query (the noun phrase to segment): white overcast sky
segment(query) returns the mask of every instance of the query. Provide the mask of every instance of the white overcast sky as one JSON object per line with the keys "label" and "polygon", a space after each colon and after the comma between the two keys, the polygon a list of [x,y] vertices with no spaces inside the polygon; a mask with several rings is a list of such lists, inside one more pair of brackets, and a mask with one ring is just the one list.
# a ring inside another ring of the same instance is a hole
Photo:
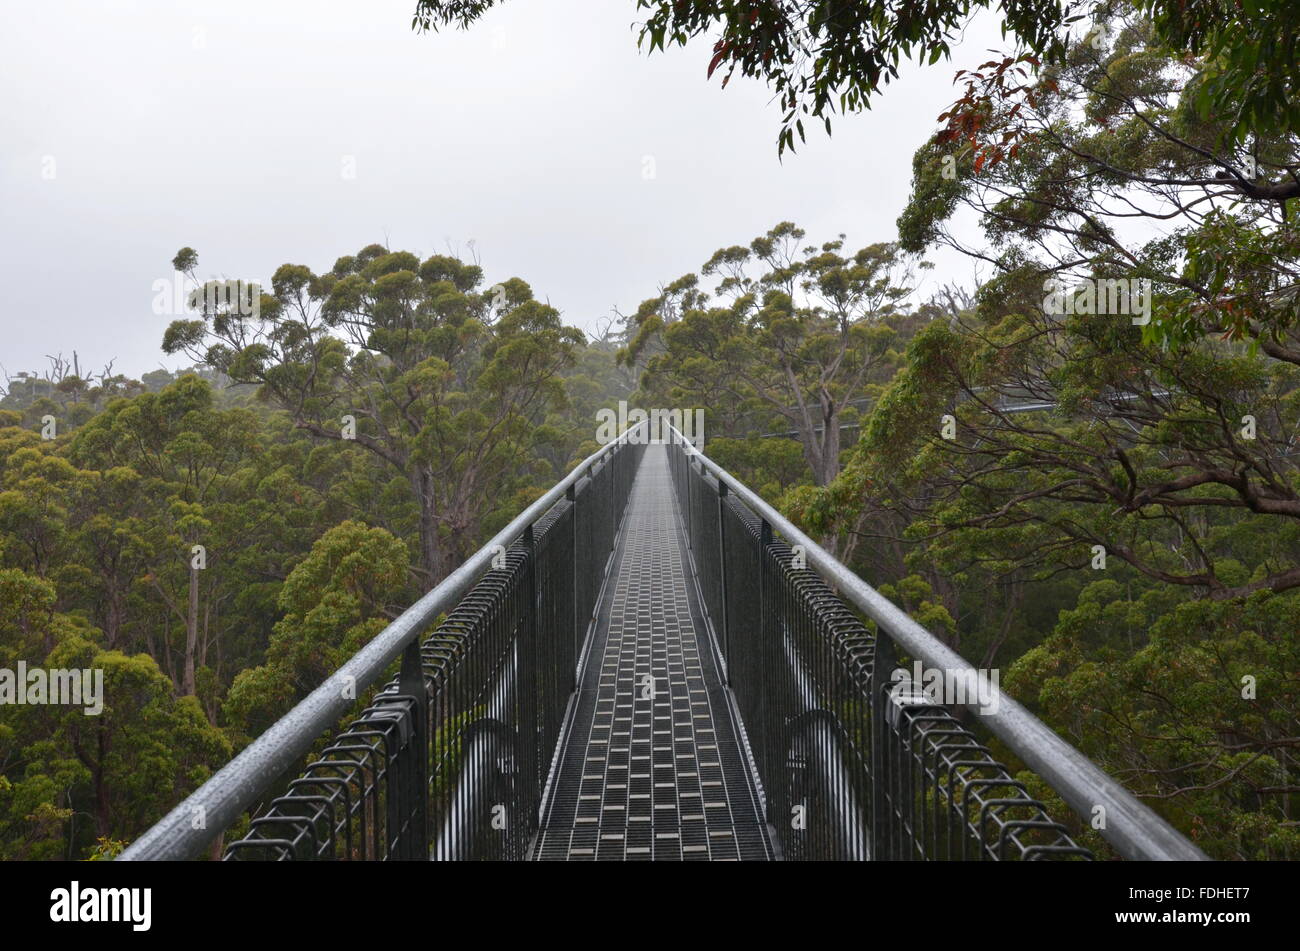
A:
{"label": "white overcast sky", "polygon": [[[170,277],[172,255],[184,245],[200,252],[200,275],[266,280],[285,261],[327,271],[336,258],[376,241],[423,255],[475,245],[490,283],[519,275],[577,326],[591,328],[615,306],[627,313],[663,283],[698,268],[718,247],[745,243],[780,220],[796,220],[818,243],[845,231],[852,247],[891,239],[909,186],[911,156],[956,94],[951,76],[1002,45],[994,21],[972,25],[953,62],[909,71],[864,114],[838,120],[831,140],[810,128],[808,144],[779,163],[774,143],[780,114],[767,88],[755,83],[705,81],[710,41],[648,57],[636,49],[633,0],[510,0],[467,33],[416,34],[409,28],[415,0],[108,0],[13,5],[0,34],[0,365],[9,372],[46,369],[45,354],[78,352],[84,366],[96,370],[109,360],[129,375],[181,363],[160,353],[160,338],[172,315],[154,313],[154,281]],[[936,256],[936,279],[970,279],[973,265],[959,257]]]}

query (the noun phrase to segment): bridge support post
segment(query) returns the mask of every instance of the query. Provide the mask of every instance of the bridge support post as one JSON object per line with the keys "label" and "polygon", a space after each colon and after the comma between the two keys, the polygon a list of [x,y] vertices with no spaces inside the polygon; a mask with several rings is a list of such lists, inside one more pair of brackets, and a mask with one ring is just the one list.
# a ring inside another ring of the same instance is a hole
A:
{"label": "bridge support post", "polygon": [[686,476],[685,480],[687,495],[685,515],[686,530],[686,543],[689,549],[695,550],[694,537],[694,523],[693,514],[694,508],[693,503],[694,495],[692,474],[694,470],[694,462],[688,457],[686,461]]}
{"label": "bridge support post", "polygon": [[886,786],[887,778],[891,773],[887,760],[889,735],[888,712],[889,697],[886,686],[890,673],[896,665],[896,651],[892,639],[878,627],[875,641],[870,680],[870,713],[871,717],[870,786],[871,817],[870,824],[870,859],[879,861],[891,858],[892,803]]}
{"label": "bridge support post", "polygon": [[[767,621],[770,615],[768,604],[771,594],[768,581],[768,551],[773,539],[772,528],[766,518],[760,518],[758,558],[758,644],[761,650],[757,665],[761,670],[771,659],[765,656],[766,646],[770,644]],[[762,726],[763,736],[762,742],[767,746],[768,756],[771,757],[772,739],[767,724],[772,723],[783,743],[788,731],[788,710],[766,712]],[[784,797],[781,803],[774,802],[777,792],[775,788],[768,788],[766,792],[766,818],[769,824],[775,827],[786,820],[778,815],[778,806],[784,807]]]}
{"label": "bridge support post", "polygon": [[569,613],[572,639],[574,647],[572,662],[569,668],[569,692],[572,693],[577,688],[577,669],[580,662],[583,630],[579,627],[579,548],[578,525],[575,482],[566,488],[565,497],[570,503],[570,532],[572,549],[570,560],[570,582],[568,586],[571,609]]}
{"label": "bridge support post", "polygon": [[510,816],[507,858],[514,860],[522,859],[527,846],[527,834],[521,842],[518,834],[521,828],[531,832],[540,813],[540,796],[545,779],[542,775],[544,754],[540,747],[542,710],[538,695],[540,659],[538,621],[540,602],[537,574],[536,543],[534,528],[531,524],[525,528],[521,541],[526,553],[527,565],[524,578],[527,589],[528,616],[523,626],[523,634],[527,642],[518,653],[523,670],[517,678],[516,701],[520,709],[519,723],[520,753],[526,759],[518,773],[522,776],[524,788],[516,790],[513,799],[530,812],[525,826],[517,816]]}
{"label": "bridge support post", "polygon": [[717,621],[722,642],[721,647],[723,658],[722,682],[725,686],[730,684],[729,616],[728,599],[727,562],[725,540],[725,523],[724,510],[728,491],[725,483],[718,481],[717,520],[720,590],[720,617]]}
{"label": "bridge support post", "polygon": [[[397,781],[406,786],[405,795],[413,797],[414,807],[411,817],[409,834],[401,837],[398,858],[410,860],[427,860],[429,845],[428,786],[428,771],[431,751],[428,732],[429,710],[429,695],[423,674],[420,641],[418,635],[404,650],[398,685],[399,694],[414,697],[415,705],[410,743],[412,755],[408,757],[410,764]],[[390,830],[400,828],[401,814],[394,815],[394,810],[405,796],[394,796],[390,789],[389,804],[390,817],[395,817],[400,825],[390,825]]]}

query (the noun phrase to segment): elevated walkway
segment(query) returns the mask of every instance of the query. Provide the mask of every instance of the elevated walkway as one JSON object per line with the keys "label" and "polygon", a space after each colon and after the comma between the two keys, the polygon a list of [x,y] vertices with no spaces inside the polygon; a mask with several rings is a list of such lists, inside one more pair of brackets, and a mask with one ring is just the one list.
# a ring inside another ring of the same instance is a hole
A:
{"label": "elevated walkway", "polygon": [[719,658],[695,591],[684,527],[678,517],[665,446],[647,447],[631,493],[611,572],[599,603],[596,625],[583,657],[574,714],[563,737],[557,772],[544,804],[541,826],[533,857],[544,860],[765,860],[772,854],[754,783],[719,671]]}
{"label": "elevated walkway", "polygon": [[[1172,826],[750,490],[670,428],[651,442],[645,422],[587,458],[126,850],[119,860],[185,859],[207,854],[216,840],[226,860],[1089,860],[1094,855],[1080,840],[1092,829],[1125,859],[1198,860],[1206,856]],[[919,663],[928,681],[981,683],[990,688],[952,698],[935,696],[910,677]],[[1019,774],[1031,770],[1060,798],[1052,815]]]}

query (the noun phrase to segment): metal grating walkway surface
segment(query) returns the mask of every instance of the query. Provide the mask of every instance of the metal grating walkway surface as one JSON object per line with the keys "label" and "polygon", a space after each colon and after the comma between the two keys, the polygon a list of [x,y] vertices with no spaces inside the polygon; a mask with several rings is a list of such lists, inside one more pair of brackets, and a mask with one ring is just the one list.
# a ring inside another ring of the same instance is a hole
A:
{"label": "metal grating walkway surface", "polygon": [[533,851],[534,858],[544,860],[760,860],[772,858],[770,843],[690,573],[684,532],[678,519],[665,446],[648,446],[632,491],[621,537],[581,669],[578,694]]}

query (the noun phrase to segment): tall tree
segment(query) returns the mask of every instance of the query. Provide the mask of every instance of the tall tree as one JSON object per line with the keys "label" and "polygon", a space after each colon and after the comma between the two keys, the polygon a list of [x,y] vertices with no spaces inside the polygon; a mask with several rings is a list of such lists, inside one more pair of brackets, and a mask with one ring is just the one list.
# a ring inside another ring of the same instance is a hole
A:
{"label": "tall tree", "polygon": [[[104,690],[98,697],[82,694],[83,704],[0,704],[0,858],[76,858],[94,837],[122,841],[147,827],[230,757],[230,744],[219,730],[211,726],[194,698],[175,698],[171,683],[148,655],[128,655],[102,648],[99,632],[79,618],[57,611],[54,585],[16,569],[0,569],[0,666],[12,671],[21,659],[31,667],[98,672]],[[91,816],[89,827],[78,819]]]}
{"label": "tall tree", "polygon": [[[415,255],[372,245],[339,260],[328,273],[317,275],[304,266],[285,264],[275,273],[270,294],[263,293],[251,310],[204,294],[202,319],[174,321],[162,343],[168,353],[183,351],[241,383],[257,384],[263,397],[286,409],[298,427],[318,438],[354,444],[377,456],[407,479],[419,509],[419,553],[425,583],[431,588],[479,543],[480,522],[510,490],[528,477],[520,468],[549,409],[564,402],[562,372],[572,365],[582,333],[563,325],[557,310],[534,299],[529,286],[517,277],[483,290],[482,268],[439,254],[421,262]],[[172,262],[178,270],[193,275],[198,255],[184,248]]]}
{"label": "tall tree", "polygon": [[[1297,261],[1288,179],[1298,167],[1294,135],[1261,135],[1244,144],[1232,134],[1234,108],[1209,121],[1195,108],[1201,79],[1193,63],[1169,56],[1151,25],[1128,11],[1072,46],[1062,62],[1038,78],[1001,61],[984,68],[947,126],[915,155],[913,196],[899,223],[904,246],[916,252],[938,241],[962,248],[997,268],[971,307],[924,328],[909,348],[906,365],[879,402],[840,477],[820,501],[841,523],[868,517],[875,541],[893,532],[909,568],[948,579],[955,589],[956,640],[970,659],[1017,656],[1007,686],[1219,858],[1293,857],[1296,733],[1294,685],[1284,680],[1297,648],[1294,617],[1300,593],[1300,481],[1293,442],[1300,423],[1300,366],[1294,307]],[[987,241],[957,240],[948,221],[972,211]],[[891,591],[923,612],[925,601],[908,595],[906,577]],[[973,604],[978,599],[1005,611],[1002,626]]]}
{"label": "tall tree", "polygon": [[399,611],[397,600],[404,591],[409,558],[404,544],[383,530],[347,520],[326,532],[315,542],[309,555],[293,569],[280,591],[279,602],[284,615],[275,625],[264,664],[241,671],[235,678],[223,709],[232,725],[244,735],[255,736],[286,713],[292,705],[320,684],[375,636]]}
{"label": "tall tree", "polygon": [[[85,527],[86,543],[99,553],[105,567],[114,571],[123,558],[140,559],[145,583],[151,586],[185,630],[175,674],[183,695],[196,694],[198,670],[213,636],[218,607],[240,588],[235,570],[236,551],[258,541],[256,505],[250,506],[256,483],[253,477],[259,459],[253,414],[243,409],[216,410],[210,384],[188,375],[158,393],[145,393],[133,400],[118,401],[75,433],[69,450],[73,460],[104,473],[93,483],[99,488],[125,478],[153,508],[147,519],[135,521],[139,536],[111,536],[90,517]],[[114,591],[121,582],[115,574],[104,579]],[[164,664],[169,660],[170,640],[164,640]],[[127,466],[137,476],[131,479],[117,470]],[[118,527],[125,531],[133,523],[125,517]]]}
{"label": "tall tree", "polygon": [[642,388],[660,392],[676,406],[702,405],[708,410],[759,409],[793,428],[817,486],[828,485],[840,471],[841,428],[846,410],[865,395],[867,383],[882,381],[895,331],[889,320],[904,315],[903,301],[909,295],[907,258],[893,244],[875,244],[845,256],[843,235],[819,246],[801,246],[806,232],[784,221],[750,243],[718,250],[702,268],[702,277],[718,279],[713,296],[700,288],[700,280],[692,275],[671,285],[690,289],[678,302],[664,295],[644,303],[633,318],[640,326],[623,359],[632,360],[657,338],[659,353],[648,360]]}
{"label": "tall tree", "polygon": [[[1290,549],[1288,521],[1300,517],[1291,435],[1296,426],[1300,241],[1285,202],[1265,179],[1300,164],[1295,137],[1258,138],[1248,151],[1224,135],[1231,117],[1207,124],[1188,105],[1195,76],[1185,64],[1168,59],[1145,20],[1130,16],[1071,48],[1067,65],[1030,91],[1031,108],[996,108],[974,129],[957,119],[916,154],[913,197],[899,223],[905,245],[917,250],[937,241],[970,249],[999,268],[969,319],[928,329],[913,347],[910,364],[873,421],[865,451],[879,454],[869,466],[883,478],[889,465],[915,458],[925,507],[951,506],[939,522],[948,532],[963,524],[978,532],[992,558],[1015,550],[997,527],[1039,526],[1031,557],[1075,565],[1094,543],[1154,578],[1199,589],[1217,598],[1300,586],[1300,563]],[[1209,542],[1215,514],[1233,508],[1279,525],[1277,555],[1253,577],[1241,579]],[[949,235],[945,222],[962,207],[975,211],[990,241],[983,249]],[[1034,404],[1059,407],[1059,424],[1021,410]],[[945,439],[937,420],[947,411],[961,424]]]}

